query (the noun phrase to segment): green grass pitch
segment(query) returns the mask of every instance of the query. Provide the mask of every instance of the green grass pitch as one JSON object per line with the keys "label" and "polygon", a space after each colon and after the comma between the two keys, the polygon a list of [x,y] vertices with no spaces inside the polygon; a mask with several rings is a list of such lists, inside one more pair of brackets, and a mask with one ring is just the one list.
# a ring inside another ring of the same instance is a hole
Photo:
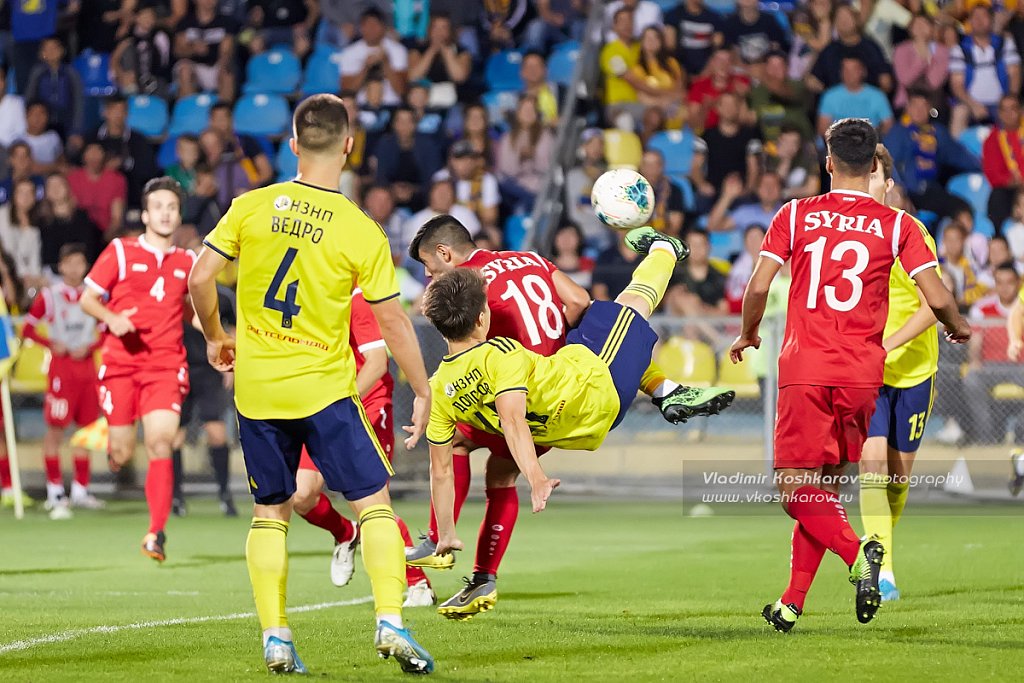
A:
{"label": "green grass pitch", "polygon": [[[1024,660],[1024,530],[1019,505],[910,507],[897,529],[896,570],[904,600],[884,605],[873,623],[863,626],[855,621],[852,590],[841,562],[829,554],[810,595],[806,613],[791,635],[776,634],[760,619],[760,608],[777,597],[787,581],[790,522],[777,508],[765,507],[706,518],[687,518],[682,503],[572,502],[556,495],[547,511],[533,516],[524,508],[499,581],[499,601],[494,611],[463,623],[448,622],[428,608],[405,612],[416,634],[437,659],[436,679],[457,681],[684,680],[1020,680]],[[120,503],[101,513],[80,513],[69,522],[52,522],[36,511],[19,524],[6,513],[0,519],[0,681],[160,680],[225,681],[264,679],[256,618],[236,616],[253,611],[243,552],[248,520],[220,518],[212,503],[194,501],[189,518],[170,520],[167,564],[161,567],[139,555],[137,547],[146,523],[143,503]],[[314,676],[321,680],[378,681],[403,679],[396,664],[378,660],[372,649],[372,613],[369,603],[294,612],[291,620],[300,654]],[[289,604],[294,607],[365,598],[371,593],[361,566],[349,587],[334,589],[328,578],[329,538],[297,518],[290,532]],[[450,597],[472,565],[471,548],[460,556],[455,571],[431,574],[440,599]],[[482,507],[471,504],[459,529],[468,546],[473,545]],[[413,501],[397,505],[413,529],[425,522],[425,503]],[[180,623],[98,632],[95,627],[176,620]]]}

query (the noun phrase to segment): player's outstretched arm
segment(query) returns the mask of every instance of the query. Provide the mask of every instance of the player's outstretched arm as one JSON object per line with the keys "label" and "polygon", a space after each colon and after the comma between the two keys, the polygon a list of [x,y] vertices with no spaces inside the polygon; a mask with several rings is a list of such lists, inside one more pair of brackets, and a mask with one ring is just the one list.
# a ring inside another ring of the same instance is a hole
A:
{"label": "player's outstretched arm", "polygon": [[1014,302],[1007,320],[1008,342],[1007,356],[1012,361],[1019,361],[1021,352],[1024,347],[1024,302],[1019,298]]}
{"label": "player's outstretched arm", "polygon": [[509,391],[496,397],[495,404],[505,438],[517,466],[529,482],[531,488],[532,510],[536,513],[545,509],[547,501],[554,489],[559,486],[561,480],[548,478],[541,467],[526,417],[526,394],[520,391]]}
{"label": "player's outstretched arm", "polygon": [[913,276],[921,292],[937,318],[946,328],[946,335],[948,340],[953,343],[964,343],[970,340],[971,334],[970,326],[960,313],[954,297],[942,282],[937,271],[933,268],[925,268]]}
{"label": "player's outstretched arm", "polygon": [[921,304],[918,310],[898,329],[889,337],[883,340],[883,346],[887,353],[898,348],[911,341],[936,324],[937,318],[922,293],[919,289],[917,293]]}
{"label": "player's outstretched arm", "polygon": [[222,372],[232,371],[234,364],[234,341],[223,328],[219,312],[219,299],[216,287],[216,277],[226,266],[228,262],[223,256],[208,247],[204,247],[190,273],[188,285],[193,306],[206,340],[208,360],[214,368]]}
{"label": "player's outstretched arm", "polygon": [[565,317],[569,328],[576,327],[584,314],[589,307],[591,302],[590,294],[561,271],[555,271],[552,276],[556,291],[563,304]]}
{"label": "player's outstretched arm", "polygon": [[462,550],[463,545],[456,535],[454,517],[454,477],[452,463],[452,442],[442,445],[430,444],[431,498],[438,525],[438,542],[435,554],[442,555],[454,550]]}
{"label": "player's outstretched arm", "polygon": [[415,396],[413,407],[412,425],[402,427],[410,436],[405,439],[405,447],[410,450],[415,447],[426,428],[430,409],[430,389],[424,363],[414,328],[397,297],[371,305],[385,341],[399,367],[405,375]]}
{"label": "player's outstretched arm", "polygon": [[741,334],[734,342],[730,350],[730,357],[733,363],[741,363],[743,356],[743,350],[750,347],[759,348],[761,341],[759,334],[759,326],[764,314],[771,284],[782,265],[779,261],[762,255],[758,261],[744,293],[742,309],[742,321]]}

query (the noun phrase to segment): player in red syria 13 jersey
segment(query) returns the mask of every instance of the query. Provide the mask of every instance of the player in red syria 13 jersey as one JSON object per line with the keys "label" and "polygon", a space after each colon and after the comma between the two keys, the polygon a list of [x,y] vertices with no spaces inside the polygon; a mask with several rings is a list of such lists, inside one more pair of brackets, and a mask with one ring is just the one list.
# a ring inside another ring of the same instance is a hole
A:
{"label": "player in red syria 13 jersey", "polygon": [[[428,273],[436,277],[459,267],[478,269],[487,283],[487,303],[492,315],[488,338],[510,337],[532,351],[548,357],[564,346],[568,329],[576,325],[590,305],[590,295],[550,262],[533,252],[477,250],[467,229],[452,216],[441,215],[426,222],[411,242],[409,255],[426,266]],[[470,485],[469,453],[481,447],[490,450],[486,468],[486,508],[478,539],[473,579],[464,589],[440,606],[438,611],[449,618],[463,619],[490,608],[496,600],[496,574],[517,519],[518,499],[515,484],[519,471],[503,436],[487,433],[464,424],[458,424],[453,461],[456,493],[454,511],[456,522]],[[728,406],[735,393],[720,388],[696,389],[677,385],[653,365],[644,376],[643,388],[671,423],[693,416],[713,414]],[[422,543],[407,555],[407,561],[419,567],[450,568],[455,561],[451,555],[436,556],[437,518],[432,506],[429,533]],[[537,447],[538,456],[550,449]]]}
{"label": "player in red syria 13 jersey", "polygon": [[872,538],[862,543],[849,524],[838,494],[839,476],[849,462],[858,462],[883,377],[885,356],[882,337],[887,315],[890,271],[896,258],[916,283],[938,318],[946,325],[950,341],[961,342],[970,338],[970,330],[938,276],[936,259],[911,218],[874,200],[868,193],[878,136],[867,120],[843,118],[828,129],[826,168],[832,178],[832,191],[824,195],[792,201],[781,208],[769,226],[758,262],[744,295],[742,332],[730,351],[733,362],[741,361],[744,348],[760,346],[758,330],[773,277],[787,260],[791,262],[792,275],[785,337],[779,361],[779,391],[774,443],[776,480],[784,510],[797,521],[792,537],[791,576],[789,587],[778,602],[764,606],[763,617],[778,630],[789,632],[802,612],[803,601],[827,548],[839,555],[850,569],[850,581],[856,585],[856,616],[862,624],[871,620],[881,603],[878,582],[884,547]]}
{"label": "player in red syria 13 jersey", "polygon": [[173,482],[172,459],[173,442],[179,427],[181,404],[188,392],[188,378],[182,322],[186,315],[187,280],[196,256],[192,252],[172,246],[172,237],[181,223],[181,186],[168,176],[148,181],[142,196],[142,219],[146,232],[137,238],[117,238],[101,253],[85,281],[88,288],[82,299],[82,309],[108,326],[102,349],[102,363],[99,373],[101,406],[109,423],[109,456],[112,469],[120,468],[135,453],[136,421],[142,419],[145,446],[149,460],[145,491],[150,513],[150,527],[143,541],[143,553],[159,561],[164,561],[165,525],[171,510]]}

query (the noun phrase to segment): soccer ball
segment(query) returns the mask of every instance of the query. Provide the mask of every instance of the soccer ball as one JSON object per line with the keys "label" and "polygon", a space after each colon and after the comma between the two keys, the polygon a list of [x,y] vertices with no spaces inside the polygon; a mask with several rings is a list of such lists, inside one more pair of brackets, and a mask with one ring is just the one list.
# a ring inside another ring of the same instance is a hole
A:
{"label": "soccer ball", "polygon": [[592,206],[597,217],[608,226],[618,230],[626,230],[642,226],[647,222],[653,213],[655,202],[654,190],[648,180],[635,171],[628,169],[616,169],[607,171],[598,178],[594,184],[591,196]]}

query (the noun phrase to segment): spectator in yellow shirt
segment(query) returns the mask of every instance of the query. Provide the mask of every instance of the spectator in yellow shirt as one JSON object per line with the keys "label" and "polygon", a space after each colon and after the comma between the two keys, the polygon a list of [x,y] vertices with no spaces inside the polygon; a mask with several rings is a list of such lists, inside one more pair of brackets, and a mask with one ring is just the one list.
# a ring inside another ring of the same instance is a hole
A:
{"label": "spectator in yellow shirt", "polygon": [[600,56],[600,67],[605,80],[605,94],[604,99],[608,117],[612,118],[622,110],[630,110],[638,120],[644,106],[639,104],[635,85],[641,80],[631,70],[638,64],[640,55],[640,44],[633,39],[633,12],[626,8],[621,8],[614,14],[612,26],[616,39],[609,42],[603,47]]}

